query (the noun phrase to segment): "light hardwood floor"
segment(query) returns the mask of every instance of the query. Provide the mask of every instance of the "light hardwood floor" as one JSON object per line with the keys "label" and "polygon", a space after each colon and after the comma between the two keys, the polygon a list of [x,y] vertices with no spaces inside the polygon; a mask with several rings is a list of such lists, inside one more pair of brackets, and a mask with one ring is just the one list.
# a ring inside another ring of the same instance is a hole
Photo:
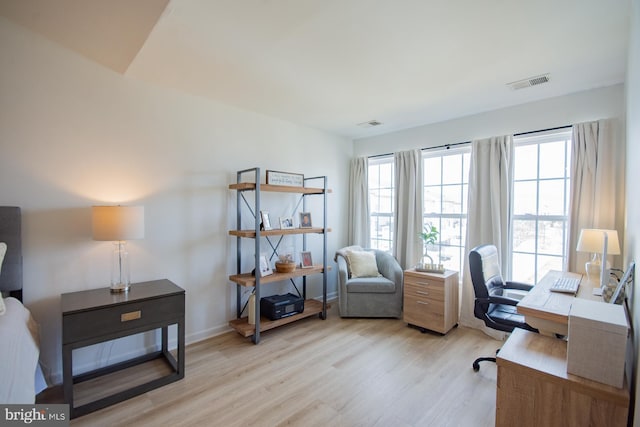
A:
{"label": "light hardwood floor", "polygon": [[477,356],[493,354],[501,343],[477,331],[461,327],[453,329],[445,336],[420,332],[395,319],[341,319],[333,307],[324,321],[314,317],[264,333],[259,346],[233,332],[186,346],[186,377],[182,380],[94,413],[72,420],[71,426],[271,426],[282,425],[307,426],[493,426],[495,418],[496,365],[484,362],[479,373],[472,372],[471,363]]}

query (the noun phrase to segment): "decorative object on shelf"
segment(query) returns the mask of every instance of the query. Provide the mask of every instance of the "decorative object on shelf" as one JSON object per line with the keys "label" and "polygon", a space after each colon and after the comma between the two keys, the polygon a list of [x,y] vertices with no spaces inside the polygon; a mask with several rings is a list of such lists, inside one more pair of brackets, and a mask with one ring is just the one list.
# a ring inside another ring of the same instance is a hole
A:
{"label": "decorative object on shelf", "polygon": [[266,255],[261,255],[260,258],[260,266],[259,264],[260,277],[262,277],[273,274],[273,270],[272,269],[269,261]]}
{"label": "decorative object on shelf", "polygon": [[247,305],[248,315],[248,324],[254,325],[255,323],[255,295],[253,292],[249,297]]}
{"label": "decorative object on shelf", "polygon": [[126,247],[126,240],[144,239],[144,206],[93,206],[92,211],[92,228],[93,240],[102,241],[113,241],[115,246],[112,253],[111,274],[111,293],[127,292],[130,287],[130,266],[128,254]]}
{"label": "decorative object on shelf", "polygon": [[269,185],[274,185],[291,186],[302,187],[304,184],[304,175],[300,174],[284,172],[267,170],[266,173],[266,183]]}
{"label": "decorative object on shelf", "polygon": [[292,253],[283,253],[278,256],[279,260],[275,262],[276,271],[279,273],[290,273],[294,271],[296,267],[295,261]]}
{"label": "decorative object on shelf", "polygon": [[260,213],[261,221],[261,230],[272,230],[272,229],[269,212],[267,211],[262,211],[261,209]]}
{"label": "decorative object on shelf", "polygon": [[310,251],[305,251],[301,252],[301,267],[304,268],[312,268],[313,266],[312,255]]}
{"label": "decorative object on shelf", "polygon": [[[423,231],[417,235],[423,240],[424,246],[424,253],[421,262],[416,265],[416,271],[427,272],[443,273],[445,270],[443,265],[439,263],[434,263],[432,257],[428,253],[428,246],[436,243],[439,233],[436,227],[430,224],[425,226]],[[429,262],[425,261],[429,260]]]}
{"label": "decorative object on shelf", "polygon": [[593,258],[589,261],[585,263],[585,271],[589,281],[599,282],[601,290],[604,290],[609,280],[609,264],[607,260],[607,255],[620,255],[620,249],[618,235],[616,230],[594,229],[582,229],[578,241],[576,249],[579,252],[589,252],[593,253]]}
{"label": "decorative object on shelf", "polygon": [[293,217],[280,217],[279,220],[281,229],[292,229],[294,228],[294,224]]}
{"label": "decorative object on shelf", "polygon": [[310,212],[301,212],[300,215],[300,228],[310,228],[312,227],[311,214]]}

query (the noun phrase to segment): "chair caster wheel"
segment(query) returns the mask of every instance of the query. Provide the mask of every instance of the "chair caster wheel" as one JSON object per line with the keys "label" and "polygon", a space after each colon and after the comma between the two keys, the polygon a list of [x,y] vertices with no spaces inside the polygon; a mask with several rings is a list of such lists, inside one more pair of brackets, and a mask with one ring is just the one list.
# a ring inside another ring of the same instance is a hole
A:
{"label": "chair caster wheel", "polygon": [[479,363],[475,363],[474,361],[473,366],[473,368],[474,372],[478,372],[480,368]]}

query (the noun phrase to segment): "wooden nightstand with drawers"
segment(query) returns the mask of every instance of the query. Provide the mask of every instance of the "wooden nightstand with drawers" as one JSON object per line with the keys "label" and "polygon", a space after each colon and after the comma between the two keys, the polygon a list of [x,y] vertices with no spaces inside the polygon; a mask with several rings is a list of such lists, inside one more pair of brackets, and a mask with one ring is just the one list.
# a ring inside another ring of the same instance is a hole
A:
{"label": "wooden nightstand with drawers", "polygon": [[419,272],[414,269],[404,271],[404,311],[403,320],[410,325],[417,327],[423,331],[430,330],[445,334],[458,323],[458,293],[459,285],[458,272],[447,270],[442,274],[437,273]]}
{"label": "wooden nightstand with drawers", "polygon": [[[74,418],[105,407],[178,380],[184,377],[185,334],[184,330],[185,312],[185,290],[165,279],[133,284],[127,293],[111,294],[109,288],[104,288],[61,294],[62,316],[63,388],[65,401],[70,407],[70,417]],[[154,330],[160,330],[161,342],[155,351],[92,371],[74,375],[73,368],[73,351],[88,346]],[[177,349],[172,353],[168,347],[168,327],[177,325]],[[97,396],[87,392],[91,383],[102,391]]]}

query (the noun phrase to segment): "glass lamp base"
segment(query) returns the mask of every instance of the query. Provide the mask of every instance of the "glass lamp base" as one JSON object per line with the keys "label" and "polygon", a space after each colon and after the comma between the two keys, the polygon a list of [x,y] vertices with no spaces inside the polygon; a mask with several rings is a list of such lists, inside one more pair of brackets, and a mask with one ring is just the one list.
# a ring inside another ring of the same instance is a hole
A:
{"label": "glass lamp base", "polygon": [[128,292],[130,288],[130,284],[112,284],[110,288],[110,292],[113,293],[124,293]]}
{"label": "glass lamp base", "polygon": [[590,261],[585,263],[585,271],[587,275],[587,280],[591,282],[598,283],[600,282],[601,264],[598,259],[598,261]]}

